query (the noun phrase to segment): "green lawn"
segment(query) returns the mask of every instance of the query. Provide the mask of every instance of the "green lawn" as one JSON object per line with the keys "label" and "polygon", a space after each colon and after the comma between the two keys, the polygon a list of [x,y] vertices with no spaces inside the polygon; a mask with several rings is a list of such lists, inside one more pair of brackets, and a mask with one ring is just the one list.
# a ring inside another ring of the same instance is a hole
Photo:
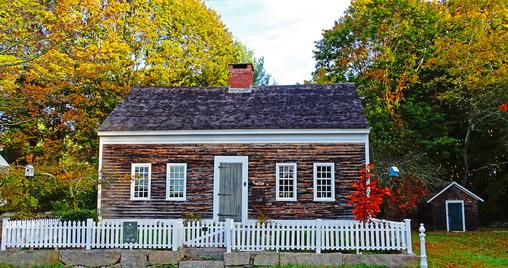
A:
{"label": "green lawn", "polygon": [[[445,267],[449,268],[456,267],[508,267],[508,229],[484,229],[479,231],[454,233],[444,232],[428,232],[426,237],[427,243],[427,252],[429,267]],[[413,232],[413,244],[414,252],[419,256],[419,242],[417,234]]]}
{"label": "green lawn", "polygon": [[361,264],[357,265],[352,265],[334,266],[330,266],[326,267],[320,266],[299,265],[290,265],[278,266],[275,268],[385,268],[385,266],[376,266]]}

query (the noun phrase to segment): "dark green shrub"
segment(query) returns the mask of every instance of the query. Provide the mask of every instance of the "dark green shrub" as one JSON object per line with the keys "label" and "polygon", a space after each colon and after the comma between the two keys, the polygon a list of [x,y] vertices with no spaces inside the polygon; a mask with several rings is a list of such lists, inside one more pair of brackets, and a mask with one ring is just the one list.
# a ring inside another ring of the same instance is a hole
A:
{"label": "dark green shrub", "polygon": [[63,220],[72,221],[84,221],[89,218],[91,218],[95,220],[97,220],[98,216],[96,210],[84,209],[78,209],[76,210],[69,209],[65,210],[55,211],[54,216]]}

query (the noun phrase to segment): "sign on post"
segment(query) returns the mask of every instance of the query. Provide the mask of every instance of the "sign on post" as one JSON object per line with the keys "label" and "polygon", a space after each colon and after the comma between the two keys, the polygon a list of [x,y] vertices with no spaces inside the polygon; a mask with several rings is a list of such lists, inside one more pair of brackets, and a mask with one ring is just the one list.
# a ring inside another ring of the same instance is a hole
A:
{"label": "sign on post", "polygon": [[137,222],[124,222],[123,225],[123,243],[138,243],[138,227]]}

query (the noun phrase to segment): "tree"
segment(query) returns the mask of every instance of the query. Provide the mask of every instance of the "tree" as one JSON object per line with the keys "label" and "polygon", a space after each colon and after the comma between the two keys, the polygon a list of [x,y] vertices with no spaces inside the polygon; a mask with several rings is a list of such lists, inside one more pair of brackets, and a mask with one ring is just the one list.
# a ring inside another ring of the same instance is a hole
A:
{"label": "tree", "polygon": [[[354,1],[343,17],[338,20],[333,28],[324,31],[322,39],[316,43],[314,54],[317,62],[313,77],[314,82],[325,83],[344,81],[354,81],[363,100],[364,109],[371,125],[371,145],[373,161],[382,165],[405,165],[420,178],[428,179],[432,186],[431,178],[447,181],[455,180],[485,196],[494,198],[500,193],[489,189],[488,184],[499,185],[498,181],[508,181],[507,115],[497,108],[508,99],[507,50],[507,18],[503,15],[506,8],[504,1],[464,1],[374,0],[370,1]],[[504,209],[504,217],[508,217],[508,210]]]}
{"label": "tree", "polygon": [[275,84],[275,81],[270,81],[272,77],[266,70],[264,66],[264,57],[258,58],[254,57],[254,51],[246,46],[240,41],[234,41],[234,45],[236,52],[236,61],[242,63],[249,63],[253,64],[254,71],[253,76],[253,82],[255,86],[269,85],[270,83]]}
{"label": "tree", "polygon": [[76,0],[48,1],[37,0],[33,1],[4,1],[0,5],[0,142],[9,161],[19,164],[34,163],[41,169],[46,169],[68,190],[69,207],[76,207],[78,194],[95,183],[91,179],[96,168],[98,141],[96,129],[114,107],[128,92],[131,87],[139,85],[158,86],[223,86],[227,84],[227,63],[233,62],[235,58],[232,35],[225,27],[217,14],[198,0],[165,0],[101,1],[97,0],[81,1]]}
{"label": "tree", "polygon": [[255,59],[254,54],[254,50],[253,50],[249,48],[244,44],[240,41],[236,40],[234,42],[235,54],[235,58],[236,62],[241,63],[249,63],[253,64]]}
{"label": "tree", "polygon": [[[429,85],[441,88],[440,92],[436,95],[438,100],[453,108],[459,118],[455,118],[459,132],[462,132],[462,154],[463,170],[461,183],[468,186],[471,173],[470,155],[472,136],[475,132],[485,131],[491,127],[507,128],[508,118],[504,116],[496,107],[500,101],[508,99],[507,83],[508,67],[506,63],[508,59],[508,47],[507,42],[508,38],[506,10],[506,3],[499,1],[450,1],[444,8],[440,9],[441,16],[447,18],[440,35],[435,40],[435,50],[432,57],[425,63],[425,68],[440,75],[431,78]],[[496,161],[490,160],[489,165]]]}
{"label": "tree", "polygon": [[352,213],[357,221],[367,222],[376,216],[381,210],[381,205],[385,196],[390,195],[390,190],[387,188],[379,185],[379,180],[373,171],[373,164],[367,164],[359,172],[359,177],[352,185],[354,192],[348,196],[349,202],[347,203],[354,206]]}
{"label": "tree", "polygon": [[388,219],[397,220],[401,220],[408,217],[411,213],[416,211],[417,207],[421,202],[429,193],[425,181],[417,177],[416,174],[409,173],[399,177],[395,177],[391,178],[389,187],[392,194],[386,199],[386,212]]}
{"label": "tree", "polygon": [[[97,142],[95,131],[100,123],[133,85],[198,86],[218,86],[227,84],[227,63],[234,60],[234,52],[232,38],[216,13],[205,7],[201,1],[151,1],[139,0],[127,2],[115,1],[66,1],[13,1],[3,3],[2,23],[0,46],[0,66],[2,97],[0,101],[3,132],[0,138],[9,153],[10,161],[23,160],[26,156],[45,157],[57,163],[64,139],[70,139],[82,147],[79,158],[88,160],[96,156]],[[22,33],[18,38],[15,33]]]}
{"label": "tree", "polygon": [[[271,74],[267,73],[267,72],[264,67],[264,57],[260,57],[262,58],[257,58],[255,59],[254,68],[254,84],[260,86],[264,85],[268,85],[272,82],[270,82],[271,78]],[[271,84],[275,84],[274,80]]]}

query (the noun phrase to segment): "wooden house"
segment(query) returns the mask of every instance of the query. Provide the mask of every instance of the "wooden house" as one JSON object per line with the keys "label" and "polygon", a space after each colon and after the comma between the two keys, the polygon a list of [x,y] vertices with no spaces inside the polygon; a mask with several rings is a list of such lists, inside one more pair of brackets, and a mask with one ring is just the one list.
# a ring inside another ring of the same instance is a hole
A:
{"label": "wooden house", "polygon": [[439,230],[456,231],[477,230],[478,228],[478,201],[483,202],[483,199],[478,196],[456,182],[452,182],[438,193],[432,196],[427,202],[431,205],[432,217],[434,229]]}
{"label": "wooden house", "polygon": [[352,218],[352,209],[346,196],[352,192],[351,182],[356,179],[361,166],[369,161],[369,127],[354,85],[350,83],[322,85],[252,86],[252,64],[235,64],[230,66],[229,87],[204,88],[196,87],[134,87],[125,100],[114,109],[97,131],[100,139],[98,208],[101,218],[182,218],[191,215],[221,221],[229,217],[239,222],[258,218],[285,219],[323,219]]}

